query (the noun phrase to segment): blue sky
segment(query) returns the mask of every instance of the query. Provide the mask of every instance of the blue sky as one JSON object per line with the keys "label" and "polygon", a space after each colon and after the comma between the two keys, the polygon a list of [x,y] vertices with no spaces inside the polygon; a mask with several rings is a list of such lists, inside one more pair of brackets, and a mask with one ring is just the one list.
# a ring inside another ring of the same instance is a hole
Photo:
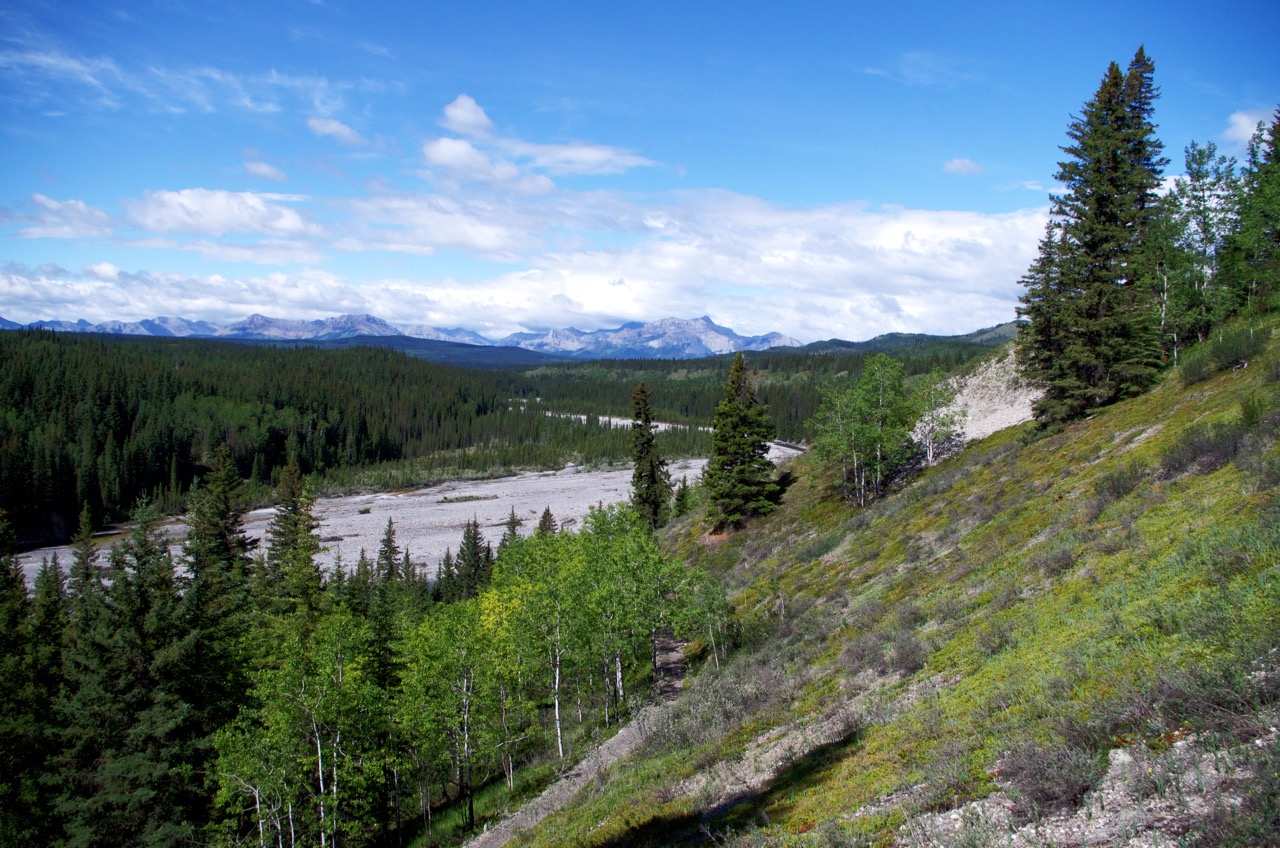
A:
{"label": "blue sky", "polygon": [[294,319],[367,312],[403,325],[462,326],[495,338],[520,329],[612,327],[626,321],[707,315],[745,334],[781,331],[802,340],[861,339],[892,330],[958,334],[1013,318],[1020,277],[1035,254],[1068,120],[1093,93],[1110,60],[1125,66],[1140,43],[1154,59],[1161,94],[1156,117],[1174,175],[1192,139],[1238,155],[1251,127],[1280,104],[1280,64],[1273,53],[1280,12],[1269,3],[1007,3],[526,3],[176,2],[97,4],[11,0],[0,8],[0,316],[20,323],[41,319],[135,320],[164,314],[231,322],[255,312]]}

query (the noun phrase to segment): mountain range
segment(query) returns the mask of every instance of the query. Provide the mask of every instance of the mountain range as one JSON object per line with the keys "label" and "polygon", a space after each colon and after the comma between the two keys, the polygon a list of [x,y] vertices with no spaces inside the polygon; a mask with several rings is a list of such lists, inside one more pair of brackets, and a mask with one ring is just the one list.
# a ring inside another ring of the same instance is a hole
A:
{"label": "mountain range", "polygon": [[467,329],[393,324],[372,315],[346,315],[310,321],[274,318],[256,314],[236,323],[220,324],[177,317],[159,317],[133,322],[109,321],[94,325],[82,319],[76,322],[49,320],[22,325],[0,318],[0,329],[38,328],[55,331],[157,337],[214,338],[245,341],[325,342],[374,337],[404,337],[478,346],[510,347],[573,358],[694,358],[746,350],[751,351],[800,346],[799,341],[776,332],[758,336],[742,336],[728,328],[717,325],[707,315],[696,319],[666,318],[646,323],[632,322],[613,329],[585,331],[570,327],[539,332],[521,332],[494,341]]}

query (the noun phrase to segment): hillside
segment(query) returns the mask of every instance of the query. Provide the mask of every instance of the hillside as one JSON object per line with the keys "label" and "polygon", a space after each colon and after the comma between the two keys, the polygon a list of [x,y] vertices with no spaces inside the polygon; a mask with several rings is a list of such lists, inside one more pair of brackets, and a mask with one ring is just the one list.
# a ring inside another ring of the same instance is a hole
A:
{"label": "hillside", "polygon": [[712,537],[696,515],[672,527],[665,543],[688,560],[722,577],[734,608],[738,648],[719,668],[701,644],[690,645],[691,676],[681,697],[655,719],[641,752],[596,773],[571,804],[510,845],[1274,845],[1279,815],[1280,545],[1276,487],[1280,482],[1280,352],[1274,344],[1245,367],[1218,371],[1194,354],[1152,391],[1046,437],[1035,438],[1030,425],[1000,430],[862,511],[840,502],[833,481],[807,456],[788,469],[789,486],[779,511],[728,537]]}

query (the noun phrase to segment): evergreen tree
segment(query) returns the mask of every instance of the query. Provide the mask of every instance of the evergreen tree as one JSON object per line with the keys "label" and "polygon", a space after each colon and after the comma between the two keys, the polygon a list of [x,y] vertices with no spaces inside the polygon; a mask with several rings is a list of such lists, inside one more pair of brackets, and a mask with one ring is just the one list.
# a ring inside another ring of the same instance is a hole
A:
{"label": "evergreen tree", "polygon": [[457,590],[458,599],[467,599],[477,597],[480,590],[489,584],[492,572],[493,556],[490,548],[481,534],[477,519],[474,517],[466,523],[455,562],[458,585]]}
{"label": "evergreen tree", "polygon": [[688,514],[691,508],[691,497],[690,490],[686,477],[683,476],[675,488],[671,509],[674,516],[678,518]]}
{"label": "evergreen tree", "polygon": [[243,702],[249,686],[245,637],[252,628],[249,586],[250,552],[257,544],[246,537],[241,526],[243,507],[239,500],[241,480],[225,444],[216,449],[210,473],[188,495],[190,527],[182,548],[189,576],[183,598],[183,614],[193,645],[193,665],[187,678],[192,688],[184,696],[197,707],[207,753],[211,750],[211,733],[233,718]]}
{"label": "evergreen tree", "polygon": [[536,529],[536,534],[541,535],[553,535],[558,532],[558,524],[548,505],[542,514]]}
{"label": "evergreen tree", "polygon": [[39,812],[37,781],[43,763],[35,760],[29,746],[39,733],[39,723],[32,691],[27,639],[31,606],[24,575],[13,549],[13,537],[4,513],[0,509],[0,682],[0,757],[0,842],[17,845],[38,834]]}
{"label": "evergreen tree", "polygon": [[765,514],[774,510],[777,485],[773,480],[773,467],[768,458],[768,441],[772,434],[765,407],[757,403],[746,369],[743,355],[739,352],[733,361],[723,399],[718,406],[713,421],[712,451],[704,472],[704,484],[709,498],[711,517],[717,528],[740,526],[749,516]]}
{"label": "evergreen tree", "polygon": [[434,595],[435,600],[446,603],[458,600],[458,578],[451,549],[447,549],[445,554],[438,566]]}
{"label": "evergreen tree", "polygon": [[400,579],[399,568],[400,551],[395,539],[393,519],[389,517],[379,549],[376,562],[376,575],[378,580],[395,582]]}
{"label": "evergreen tree", "polygon": [[1140,47],[1126,73],[1112,62],[1095,95],[1068,127],[1068,145],[1056,176],[1067,192],[1052,198],[1053,217],[1038,258],[1022,282],[1027,289],[1018,313],[1029,321],[1020,334],[1021,366],[1029,377],[1045,389],[1044,398],[1036,405],[1036,416],[1043,422],[1067,420],[1141,391],[1152,383],[1160,363],[1158,316],[1148,280],[1143,279],[1145,243],[1160,206],[1156,193],[1165,161],[1152,118],[1157,91],[1153,83],[1154,64]]}
{"label": "evergreen tree", "polygon": [[79,604],[81,616],[75,623],[74,641],[67,648],[67,694],[59,703],[59,716],[65,729],[58,814],[64,825],[69,843],[79,845],[177,845],[189,842],[205,818],[208,800],[201,788],[203,775],[198,772],[200,727],[183,693],[189,691],[193,648],[184,621],[173,561],[157,529],[158,515],[154,507],[144,504],[134,511],[134,530],[111,550],[104,600]]}
{"label": "evergreen tree", "polygon": [[320,523],[313,513],[315,500],[302,477],[297,462],[291,462],[282,473],[276,492],[277,508],[267,530],[268,548],[263,570],[258,576],[259,604],[265,608],[295,613],[314,623],[320,609],[323,578],[315,559],[321,548],[316,531]]}
{"label": "evergreen tree", "polygon": [[517,517],[513,505],[510,509],[510,513],[504,525],[504,531],[499,541],[498,548],[498,554],[500,557],[502,552],[520,539],[519,528],[522,524],[522,520]]}
{"label": "evergreen tree", "polygon": [[665,524],[668,517],[672,492],[671,483],[666,461],[659,456],[656,447],[656,439],[646,383],[642,382],[637,385],[632,394],[632,455],[633,465],[632,488],[632,502],[641,516],[655,529]]}

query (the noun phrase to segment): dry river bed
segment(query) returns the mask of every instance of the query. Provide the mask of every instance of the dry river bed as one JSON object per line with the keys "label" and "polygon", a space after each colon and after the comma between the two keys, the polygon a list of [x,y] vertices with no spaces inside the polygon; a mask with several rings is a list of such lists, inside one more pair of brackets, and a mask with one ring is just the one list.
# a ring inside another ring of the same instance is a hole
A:
{"label": "dry river bed", "polygon": [[[389,518],[393,521],[398,545],[409,550],[412,562],[426,566],[431,577],[447,548],[456,552],[466,522],[476,518],[485,538],[496,546],[512,509],[522,522],[521,534],[530,534],[548,506],[561,526],[572,529],[580,525],[591,506],[615,504],[631,497],[631,468],[592,470],[569,466],[559,471],[537,472],[496,479],[457,481],[411,491],[361,494],[318,500],[314,512],[320,520],[319,534],[325,549],[319,558],[322,567],[330,569],[339,553],[346,568],[353,567],[363,549],[371,559],[376,557]],[[56,554],[63,569],[69,568],[73,554],[68,545],[31,550],[18,555],[31,587],[42,559]],[[273,509],[265,508],[247,513],[243,522],[248,536],[264,540]],[[691,483],[700,476],[704,459],[674,461],[669,468],[674,482],[685,476]],[[186,525],[177,518],[163,526],[176,556]],[[796,451],[774,447],[775,461]]]}

